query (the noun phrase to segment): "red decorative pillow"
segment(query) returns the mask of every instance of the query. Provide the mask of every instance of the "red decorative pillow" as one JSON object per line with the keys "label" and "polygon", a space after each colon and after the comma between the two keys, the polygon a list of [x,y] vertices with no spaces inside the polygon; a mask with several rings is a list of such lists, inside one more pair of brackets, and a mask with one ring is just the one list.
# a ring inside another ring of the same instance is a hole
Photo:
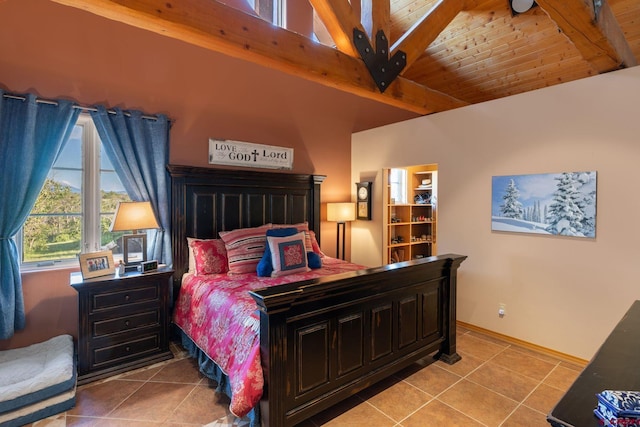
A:
{"label": "red decorative pillow", "polygon": [[219,232],[220,238],[224,241],[227,253],[229,274],[238,274],[255,272],[258,264],[264,253],[266,246],[266,231],[272,227],[269,225],[264,225],[259,227],[238,229],[230,231],[223,231]]}
{"label": "red decorative pillow", "polygon": [[210,240],[208,239],[202,239],[190,237],[187,237],[188,247],[188,273],[195,273],[196,269],[195,264],[195,256],[193,252],[193,242],[195,241]]}
{"label": "red decorative pillow", "polygon": [[223,241],[219,239],[212,239],[208,240],[193,240],[190,244],[193,250],[195,263],[195,274],[199,275],[218,274],[227,272],[228,268],[228,263],[225,246]]}

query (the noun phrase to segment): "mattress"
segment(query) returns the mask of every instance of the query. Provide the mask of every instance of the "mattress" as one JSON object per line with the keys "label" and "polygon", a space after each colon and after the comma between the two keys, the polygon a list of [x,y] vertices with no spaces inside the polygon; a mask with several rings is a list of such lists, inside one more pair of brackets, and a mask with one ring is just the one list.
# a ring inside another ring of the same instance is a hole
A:
{"label": "mattress", "polygon": [[0,426],[18,426],[67,410],[75,405],[76,373],[73,340],[70,335],[60,335],[43,342],[35,344],[22,348],[0,351]]}

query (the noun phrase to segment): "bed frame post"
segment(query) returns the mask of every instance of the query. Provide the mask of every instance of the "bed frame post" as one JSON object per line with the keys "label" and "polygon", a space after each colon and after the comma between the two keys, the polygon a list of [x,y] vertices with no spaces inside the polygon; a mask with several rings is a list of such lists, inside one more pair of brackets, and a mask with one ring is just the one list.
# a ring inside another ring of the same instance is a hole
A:
{"label": "bed frame post", "polygon": [[321,245],[320,221],[321,215],[321,185],[324,180],[327,177],[323,175],[312,175],[313,183],[313,194],[311,200],[313,204],[311,210],[312,214],[312,218],[316,219],[311,226],[312,229],[315,233],[318,244]]}
{"label": "bed frame post", "polygon": [[466,257],[458,257],[449,259],[448,271],[447,274],[448,279],[444,291],[445,293],[443,297],[445,302],[444,306],[445,312],[443,317],[447,319],[444,334],[445,341],[441,344],[441,349],[435,357],[448,364],[453,364],[462,359],[457,352],[456,345],[456,339],[457,313],[456,309],[457,293],[457,271],[459,266]]}

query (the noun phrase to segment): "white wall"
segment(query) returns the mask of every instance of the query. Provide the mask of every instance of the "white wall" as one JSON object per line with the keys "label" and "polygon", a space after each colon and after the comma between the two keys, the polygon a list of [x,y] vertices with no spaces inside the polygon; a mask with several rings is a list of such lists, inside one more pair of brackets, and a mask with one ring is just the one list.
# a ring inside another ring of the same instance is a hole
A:
{"label": "white wall", "polygon": [[[352,138],[352,177],[354,182],[374,178],[374,217],[372,222],[358,221],[352,223],[352,261],[368,265],[382,263],[382,168],[431,163],[439,165],[438,250],[440,254],[451,252],[469,255],[459,271],[458,320],[584,359],[591,357],[634,300],[640,299],[640,220],[640,66],[519,95],[415,119],[355,134]],[[598,187],[596,239],[585,239],[495,232],[491,231],[491,176],[597,170]],[[507,314],[503,319],[497,316],[498,303],[505,303]]]}

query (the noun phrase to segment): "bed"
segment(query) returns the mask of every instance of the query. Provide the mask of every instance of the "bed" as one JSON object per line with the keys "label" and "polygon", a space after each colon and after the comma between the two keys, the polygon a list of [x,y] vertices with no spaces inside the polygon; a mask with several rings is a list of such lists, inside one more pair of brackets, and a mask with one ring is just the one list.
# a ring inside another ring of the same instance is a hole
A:
{"label": "bed", "polygon": [[[283,284],[254,283],[243,290],[244,298],[252,299],[249,327],[256,332],[258,360],[263,381],[258,400],[248,415],[253,424],[268,427],[293,426],[423,358],[432,356],[453,364],[461,358],[456,351],[456,285],[457,269],[466,257],[461,255],[448,254],[371,268],[363,268],[329,258],[323,260],[330,273],[302,273],[288,276]],[[189,248],[187,238],[214,239],[231,230],[255,228],[270,224],[306,224],[320,245],[320,188],[324,176],[275,172],[224,170],[174,165],[168,165],[172,188],[172,240],[174,271],[174,296],[178,296],[174,312],[180,312],[180,297],[186,294],[189,280],[196,281],[200,289],[206,289],[198,278],[189,274]],[[185,345],[199,360],[202,372],[223,384],[226,393],[232,392],[227,375],[186,332],[191,328],[182,320],[180,331]],[[212,320],[201,314],[197,319],[199,329],[218,330],[204,323]],[[224,287],[232,288],[236,286],[222,276]]]}

